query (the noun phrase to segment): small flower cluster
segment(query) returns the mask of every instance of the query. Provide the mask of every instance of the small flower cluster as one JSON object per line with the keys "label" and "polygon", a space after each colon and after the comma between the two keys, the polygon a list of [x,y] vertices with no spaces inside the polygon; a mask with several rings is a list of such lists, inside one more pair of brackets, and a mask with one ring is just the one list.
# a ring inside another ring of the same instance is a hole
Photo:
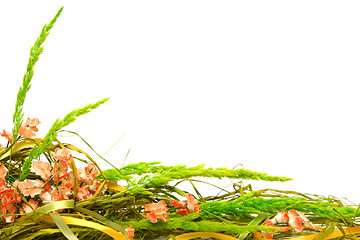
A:
{"label": "small flower cluster", "polygon": [[[19,130],[19,135],[28,138],[32,138],[36,135],[35,132],[38,132],[37,124],[38,126],[40,123],[40,121],[36,118],[32,119],[28,118],[26,122],[23,124],[22,125]],[[12,143],[12,134],[11,132],[9,133],[5,131],[5,128],[1,134],[0,132],[0,136],[4,137],[9,141],[7,142]],[[2,146],[0,143],[0,147]]]}
{"label": "small flower cluster", "polygon": [[[280,232],[281,231],[287,231],[289,230],[289,226],[293,228],[296,232],[301,233],[301,232],[304,228],[304,226],[308,226],[316,230],[316,228],[314,224],[310,222],[308,218],[305,217],[304,213],[295,210],[291,210],[287,212],[289,213],[283,212],[278,212],[278,214],[272,219],[267,219],[265,222],[265,226],[272,227],[278,227]],[[272,239],[273,237],[273,233],[266,232],[262,232],[263,237],[267,239]]]}
{"label": "small flower cluster", "polygon": [[[90,163],[85,167],[77,168],[75,175],[71,165],[73,157],[70,151],[65,147],[61,148],[56,148],[52,158],[51,163],[39,160],[33,161],[30,170],[41,178],[33,180],[27,179],[23,181],[15,180],[12,185],[8,187],[5,180],[8,170],[2,163],[0,166],[0,186],[1,208],[2,214],[30,213],[37,209],[39,205],[45,205],[55,201],[74,199],[81,201],[92,197],[102,184],[97,180],[98,170],[94,164]],[[38,129],[35,127],[40,123],[38,119],[29,119],[22,126],[19,131],[20,135],[26,137],[34,137]],[[15,222],[16,215],[3,217],[6,223]],[[2,135],[11,143],[12,139],[11,134],[6,133],[4,129]],[[104,185],[103,193],[107,187]],[[57,210],[58,213],[64,210]],[[77,190],[75,183],[77,183]]]}
{"label": "small flower cluster", "polygon": [[[152,223],[156,223],[158,218],[164,222],[168,219],[169,219],[169,215],[170,213],[168,212],[169,208],[168,209],[166,202],[163,200],[161,200],[157,203],[151,203],[145,206],[145,211],[147,219],[149,219]],[[184,216],[191,212],[197,212],[201,211],[201,210],[196,199],[189,193],[187,196],[187,201],[180,201],[172,200],[171,199],[170,204],[174,206],[175,208],[176,213],[181,215]]]}

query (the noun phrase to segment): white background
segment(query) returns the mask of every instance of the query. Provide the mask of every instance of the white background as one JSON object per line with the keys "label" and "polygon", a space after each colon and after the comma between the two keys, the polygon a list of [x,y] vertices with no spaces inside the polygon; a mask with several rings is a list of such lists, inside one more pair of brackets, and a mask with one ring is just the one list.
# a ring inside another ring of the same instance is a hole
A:
{"label": "white background", "polygon": [[[38,117],[40,121],[38,137],[44,136],[54,121],[74,109],[107,97],[112,98],[105,104],[66,128],[81,134],[101,155],[122,136],[126,135],[105,157],[118,167],[122,166],[127,150],[131,149],[125,164],[143,161],[160,161],[167,165],[184,164],[192,166],[202,163],[212,167],[234,167],[241,163],[244,168],[276,175],[291,177],[296,180],[288,183],[269,183],[250,181],[256,190],[267,187],[348,198],[356,203],[360,202],[359,180],[360,140],[360,70],[360,18],[359,1],[130,1],[45,1],[0,3],[0,96],[1,106],[0,129],[10,130],[16,97],[28,60],[30,50],[45,23],[50,21],[61,6],[65,8],[44,45],[45,50],[36,66],[31,88],[24,107],[25,117]],[[77,143],[77,138],[63,138],[65,142]],[[217,181],[220,186],[228,185],[229,181]],[[107,164],[101,163],[102,169],[111,168]],[[203,195],[216,194],[214,189]]]}

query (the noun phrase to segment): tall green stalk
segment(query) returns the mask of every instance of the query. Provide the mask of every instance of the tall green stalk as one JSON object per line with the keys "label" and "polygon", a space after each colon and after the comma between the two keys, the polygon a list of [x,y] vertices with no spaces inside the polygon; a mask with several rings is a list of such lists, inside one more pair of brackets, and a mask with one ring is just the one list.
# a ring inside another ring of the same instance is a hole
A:
{"label": "tall green stalk", "polygon": [[33,47],[31,48],[30,53],[29,61],[27,67],[26,72],[24,75],[22,85],[18,91],[14,114],[13,115],[13,122],[14,126],[13,131],[13,143],[17,140],[18,134],[20,128],[23,122],[23,115],[24,117],[23,109],[23,105],[25,101],[26,95],[29,90],[31,86],[31,80],[33,76],[34,72],[33,68],[39,58],[39,56],[43,51],[42,43],[45,41],[57,19],[60,15],[64,7],[61,7],[55,16],[49,24],[45,24],[42,30]]}

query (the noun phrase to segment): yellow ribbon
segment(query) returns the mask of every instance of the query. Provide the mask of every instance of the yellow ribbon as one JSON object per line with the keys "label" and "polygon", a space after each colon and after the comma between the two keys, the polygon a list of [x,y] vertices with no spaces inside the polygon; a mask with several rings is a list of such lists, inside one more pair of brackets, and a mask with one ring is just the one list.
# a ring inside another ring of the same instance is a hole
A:
{"label": "yellow ribbon", "polygon": [[[121,233],[109,227],[100,224],[85,220],[72,217],[62,216],[61,217],[66,224],[79,226],[91,228],[101,231],[105,233],[113,238],[117,240],[127,240],[127,238]],[[41,219],[40,218],[37,220],[44,220],[48,222],[55,223],[51,216],[47,215],[43,215]]]}
{"label": "yellow ribbon", "polygon": [[122,186],[121,186],[109,181],[106,182],[107,188],[113,189],[119,191],[124,191],[126,188]]}
{"label": "yellow ribbon", "polygon": [[[360,227],[352,227],[348,228],[345,228],[343,229],[346,235],[360,233]],[[325,238],[325,239],[329,239],[343,236],[343,233],[340,231],[342,230],[334,230],[330,235]],[[319,233],[314,233],[316,234],[312,234],[295,238],[293,239],[300,240],[311,240],[315,238]],[[258,232],[257,232],[255,233],[254,234],[254,240],[268,240],[264,238],[262,238],[262,234]]]}
{"label": "yellow ribbon", "polygon": [[176,235],[176,240],[185,240],[197,238],[202,237],[215,238],[221,240],[238,240],[238,239],[231,236],[226,235],[218,233],[208,232],[196,232],[192,233],[188,233],[177,236]]}
{"label": "yellow ribbon", "polygon": [[37,138],[35,138],[31,140],[25,140],[17,143],[12,146],[12,150],[8,149],[10,148],[5,148],[4,150],[0,151],[0,160],[1,160],[9,156],[10,156],[11,153],[16,153],[21,150],[27,148],[32,147],[36,145],[36,142],[39,142],[43,139]]}

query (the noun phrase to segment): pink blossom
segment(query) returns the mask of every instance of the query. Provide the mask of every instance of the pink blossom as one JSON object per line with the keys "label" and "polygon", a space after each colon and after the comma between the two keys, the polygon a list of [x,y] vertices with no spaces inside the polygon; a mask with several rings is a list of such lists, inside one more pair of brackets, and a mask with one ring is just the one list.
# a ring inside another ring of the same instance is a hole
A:
{"label": "pink blossom", "polygon": [[84,182],[89,185],[91,185],[93,183],[94,179],[95,178],[90,175],[86,174],[85,168],[81,167],[77,169],[77,180],[79,185]]}
{"label": "pink blossom", "polygon": [[188,192],[187,201],[187,208],[192,212],[197,212],[201,211],[200,206],[199,208],[198,203],[196,199],[189,193]]}
{"label": "pink blossom", "polygon": [[291,210],[287,213],[289,213],[289,224],[299,233],[303,230],[304,226],[304,225],[312,227],[315,231],[316,229],[315,225],[310,222],[308,218],[305,217],[304,213],[303,213],[299,211]]}
{"label": "pink blossom", "polygon": [[21,209],[20,207],[20,213],[29,213],[33,212],[33,208],[35,211],[38,207],[38,201],[36,201],[32,199],[31,199],[28,201],[29,205],[28,204],[24,204],[22,207]]}
{"label": "pink blossom", "polygon": [[16,187],[16,186],[20,189],[21,193],[25,196],[29,196],[32,198],[41,193],[42,193],[44,185],[44,182],[38,179],[34,180],[25,179],[23,182],[21,182],[17,180],[13,183],[13,186]]}
{"label": "pink blossom", "polygon": [[145,206],[145,211],[147,219],[149,219],[152,223],[156,223],[158,218],[159,219],[163,221],[166,222],[167,219],[169,219],[169,212],[167,212],[168,208],[166,206],[166,202],[163,200],[161,200],[157,203],[151,203]]}
{"label": "pink blossom", "polygon": [[11,132],[9,133],[6,132],[4,128],[2,133],[0,133],[0,136],[5,137],[11,144],[12,140],[12,133]]}
{"label": "pink blossom", "polygon": [[[7,203],[2,203],[2,214],[16,214],[16,210],[17,210],[13,203],[11,202],[5,202]],[[6,223],[9,223],[14,222],[16,216],[15,215],[13,216],[5,216],[3,217]]]}
{"label": "pink blossom", "polygon": [[[277,214],[271,221],[274,225],[278,223],[284,225],[286,225],[289,221],[289,217],[287,213],[285,212],[278,212]],[[288,229],[288,227],[279,227],[279,231],[287,231]]]}
{"label": "pink blossom", "polygon": [[40,122],[37,118],[32,119],[28,118],[25,124],[22,125],[19,130],[19,135],[30,138],[34,137],[36,134],[33,132],[38,132],[37,125],[41,123]]}
{"label": "pink blossom", "polygon": [[90,177],[90,176],[94,178],[98,175],[99,172],[98,171],[95,164],[93,163],[89,163],[87,167],[85,167],[85,174]]}
{"label": "pink blossom", "polygon": [[133,223],[131,223],[129,227],[125,229],[128,234],[128,236],[129,240],[131,240],[134,235],[135,231],[134,227],[133,229],[132,227]]}
{"label": "pink blossom", "polygon": [[32,166],[29,170],[40,176],[44,181],[48,181],[50,178],[52,174],[50,169],[51,169],[50,163],[39,160],[38,161],[34,161],[32,162]]}
{"label": "pink blossom", "polygon": [[84,186],[78,188],[76,198],[80,201],[91,198],[92,196],[92,195],[89,190],[89,186],[88,185],[84,185]]}
{"label": "pink blossom", "polygon": [[41,199],[43,202],[43,204],[46,204],[61,200],[61,196],[57,190],[55,189],[54,188],[51,192],[50,194],[50,192],[46,192],[42,194]]}
{"label": "pink blossom", "polygon": [[2,204],[9,203],[20,203],[22,200],[18,192],[15,195],[15,189],[13,188],[8,188],[3,191],[2,190],[0,197],[1,195],[1,202]]}
{"label": "pink blossom", "polygon": [[[274,232],[273,234],[273,232],[269,232],[261,231],[262,236],[266,239],[272,239],[273,237]],[[267,219],[266,220],[264,225],[268,227],[272,227],[275,226],[271,220]]]}
{"label": "pink blossom", "polygon": [[[270,220],[268,218],[265,222],[265,226],[278,227],[280,232],[281,231],[287,231],[289,225],[294,228],[296,232],[301,233],[302,229],[303,230],[304,226],[309,226],[316,230],[316,229],[315,225],[310,222],[301,211],[291,210],[287,212],[289,213],[283,212],[279,212],[274,218]],[[272,239],[274,233],[270,233],[262,231],[263,232],[261,232],[264,238],[268,239]]]}
{"label": "pink blossom", "polygon": [[53,162],[52,165],[52,169],[51,174],[52,172],[54,182],[57,183],[68,176],[68,166],[62,161],[58,161],[60,162]]}
{"label": "pink blossom", "polygon": [[171,199],[170,202],[170,204],[174,206],[175,208],[179,208],[181,209],[176,209],[176,213],[181,215],[185,216],[192,211],[190,211],[190,210],[186,208],[187,202],[183,201],[179,201],[181,202]]}
{"label": "pink blossom", "polygon": [[56,148],[53,157],[58,160],[63,162],[66,166],[69,166],[71,163],[72,154],[71,153],[66,147],[62,148]]}
{"label": "pink blossom", "polygon": [[63,181],[62,185],[58,189],[62,199],[66,200],[70,199],[73,193],[72,187],[75,185],[71,182],[69,181]]}
{"label": "pink blossom", "polygon": [[5,178],[6,174],[7,176],[8,169],[4,166],[3,162],[0,166],[0,178]]}
{"label": "pink blossom", "polygon": [[3,192],[8,189],[6,185],[5,180],[4,178],[0,178],[0,196],[2,193]]}

